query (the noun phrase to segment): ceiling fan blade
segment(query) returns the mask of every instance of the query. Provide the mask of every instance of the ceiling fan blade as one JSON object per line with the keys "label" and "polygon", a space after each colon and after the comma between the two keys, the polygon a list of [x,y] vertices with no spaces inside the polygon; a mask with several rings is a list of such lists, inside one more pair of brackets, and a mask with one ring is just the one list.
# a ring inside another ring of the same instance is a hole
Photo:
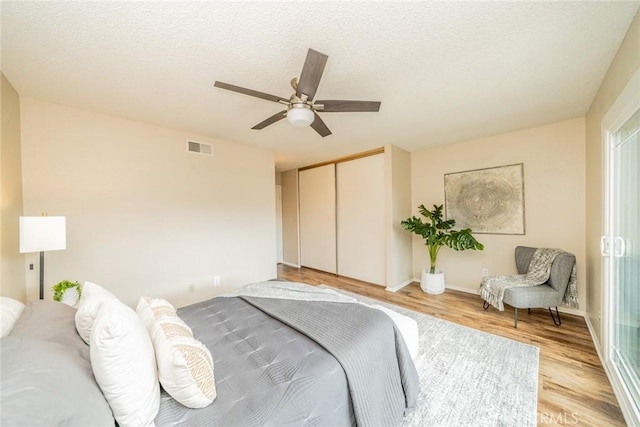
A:
{"label": "ceiling fan blade", "polygon": [[220,88],[236,92],[255,97],[275,102],[283,101],[288,102],[288,99],[283,98],[273,95],[245,88],[222,82],[216,81],[213,86]]}
{"label": "ceiling fan blade", "polygon": [[323,137],[325,137],[332,134],[332,133],[320,117],[316,112],[314,112],[315,120],[311,123],[311,127],[318,133]]}
{"label": "ceiling fan blade", "polygon": [[375,101],[361,101],[339,100],[319,100],[314,103],[317,104],[324,105],[324,108],[318,111],[327,112],[378,112],[381,104],[381,102]]}
{"label": "ceiling fan blade", "polygon": [[277,113],[263,121],[252,127],[252,129],[259,130],[276,122],[286,117],[287,110],[283,110],[283,111]]}
{"label": "ceiling fan blade", "polygon": [[300,98],[303,94],[307,95],[309,100],[313,100],[315,95],[321,78],[328,58],[328,56],[309,48],[307,55],[300,77],[296,91],[296,95]]}

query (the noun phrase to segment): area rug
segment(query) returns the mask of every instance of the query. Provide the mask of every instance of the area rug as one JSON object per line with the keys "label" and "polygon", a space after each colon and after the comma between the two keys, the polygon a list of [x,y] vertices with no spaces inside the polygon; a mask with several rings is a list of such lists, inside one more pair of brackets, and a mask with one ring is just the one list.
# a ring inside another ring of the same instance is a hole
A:
{"label": "area rug", "polygon": [[331,288],[369,304],[378,304],[392,309],[416,320],[419,328],[419,352],[415,362],[420,380],[420,392],[415,410],[404,418],[403,427],[452,426],[536,426],[539,348],[495,335],[476,330],[447,321],[337,289]]}

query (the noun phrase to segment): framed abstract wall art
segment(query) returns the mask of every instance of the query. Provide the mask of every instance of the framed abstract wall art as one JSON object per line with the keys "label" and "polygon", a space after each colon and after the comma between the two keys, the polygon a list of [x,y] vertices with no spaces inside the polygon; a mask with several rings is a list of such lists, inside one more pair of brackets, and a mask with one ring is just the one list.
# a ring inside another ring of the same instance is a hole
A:
{"label": "framed abstract wall art", "polygon": [[497,234],[512,234],[525,235],[524,180],[523,163],[444,174],[445,196],[445,217],[455,219],[457,228],[471,228],[474,233]]}

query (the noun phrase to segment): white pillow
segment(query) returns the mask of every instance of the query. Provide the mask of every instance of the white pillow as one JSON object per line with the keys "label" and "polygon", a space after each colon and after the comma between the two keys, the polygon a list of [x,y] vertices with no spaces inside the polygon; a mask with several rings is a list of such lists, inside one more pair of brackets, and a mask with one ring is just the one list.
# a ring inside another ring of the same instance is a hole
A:
{"label": "white pillow", "polygon": [[157,298],[141,297],[136,308],[136,311],[142,320],[151,337],[153,324],[155,323],[155,317],[165,315],[172,316],[176,316],[176,309],[166,300]]}
{"label": "white pillow", "polygon": [[190,331],[184,328],[185,323],[176,317],[161,316],[154,327],[153,336],[153,342],[157,360],[159,380],[165,390],[176,400],[185,406],[191,408],[202,408],[211,404],[216,397],[213,360],[210,352],[205,345],[191,336]]}
{"label": "white pillow", "polygon": [[116,420],[120,426],[152,426],[159,409],[160,394],[155,356],[150,338],[142,322],[133,310],[116,299],[110,299],[102,303],[92,329],[90,344],[90,357],[95,378],[110,406]]}
{"label": "white pillow", "polygon": [[188,408],[202,408],[211,404],[216,397],[213,360],[210,351],[199,341],[194,338],[191,329],[177,315],[174,308],[167,301],[159,299],[151,299],[143,297],[139,302],[136,310],[145,323],[149,326],[149,333],[152,339],[157,361],[159,380],[165,390],[177,401]]}
{"label": "white pillow", "polygon": [[0,337],[3,337],[9,334],[13,327],[16,321],[20,316],[25,306],[22,302],[16,300],[8,297],[0,297]]}
{"label": "white pillow", "polygon": [[90,339],[91,331],[101,305],[105,301],[113,299],[118,299],[109,291],[97,284],[86,281],[82,288],[82,294],[75,317],[75,322],[78,333],[87,344],[90,344]]}

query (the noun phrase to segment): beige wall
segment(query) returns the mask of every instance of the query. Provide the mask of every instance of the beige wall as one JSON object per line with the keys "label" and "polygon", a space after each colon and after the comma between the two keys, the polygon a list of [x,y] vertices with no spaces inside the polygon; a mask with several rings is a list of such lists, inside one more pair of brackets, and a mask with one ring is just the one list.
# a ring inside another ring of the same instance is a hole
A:
{"label": "beige wall", "polygon": [[[46,253],[46,297],[50,298],[50,286],[63,279],[97,282],[109,289],[128,304],[134,304],[141,295],[164,297],[179,306],[214,296],[246,283],[276,277],[275,231],[274,160],[271,152],[242,145],[23,98],[21,102],[22,128],[24,210],[29,216],[44,211],[52,215],[65,215],[67,219],[67,250]],[[187,139],[213,144],[214,157],[186,152]],[[29,297],[36,296],[37,278],[29,272],[27,279]],[[222,286],[213,288],[213,276],[220,276]],[[187,287],[195,283],[195,293],[187,293]]]}
{"label": "beige wall", "polygon": [[586,116],[586,258],[588,266],[587,272],[588,310],[587,314],[598,338],[602,342],[601,328],[602,292],[602,277],[603,267],[599,244],[604,229],[603,214],[604,205],[603,176],[603,143],[601,133],[601,122],[607,112],[631,78],[640,67],[640,12],[634,19],[616,55]]}
{"label": "beige wall", "polygon": [[299,266],[299,256],[298,235],[299,231],[298,204],[298,170],[296,169],[281,173],[282,197],[283,235],[283,262],[295,266]]}
{"label": "beige wall", "polygon": [[385,178],[386,210],[385,215],[387,223],[386,230],[386,281],[387,287],[392,289],[405,284],[412,279],[412,242],[411,235],[400,227],[400,222],[410,216],[412,211],[411,188],[411,153],[392,145],[386,145],[385,150]]}
{"label": "beige wall", "polygon": [[[412,153],[412,188],[413,212],[417,213],[417,205],[424,204],[428,207],[444,203],[444,173],[455,172],[524,162],[526,235],[510,235],[478,234],[477,238],[486,246],[484,251],[455,252],[447,248],[442,249],[438,258],[438,268],[445,272],[447,285],[476,291],[479,285],[483,268],[488,268],[490,275],[515,274],[514,248],[519,245],[527,245],[537,247],[558,247],[575,254],[577,258],[580,309],[584,311],[586,300],[585,273],[585,217],[584,118],[579,118],[549,125],[431,149]],[[413,237],[413,276],[419,279],[421,270],[429,265],[428,253],[421,239]]]}
{"label": "beige wall", "polygon": [[25,270],[24,255],[19,253],[19,237],[18,218],[23,212],[20,125],[20,98],[4,74],[0,73],[1,82],[0,86],[1,100],[0,114],[1,118],[0,147],[0,162],[1,196],[2,206],[0,216],[0,259],[0,295],[10,297],[22,301],[26,300]]}

